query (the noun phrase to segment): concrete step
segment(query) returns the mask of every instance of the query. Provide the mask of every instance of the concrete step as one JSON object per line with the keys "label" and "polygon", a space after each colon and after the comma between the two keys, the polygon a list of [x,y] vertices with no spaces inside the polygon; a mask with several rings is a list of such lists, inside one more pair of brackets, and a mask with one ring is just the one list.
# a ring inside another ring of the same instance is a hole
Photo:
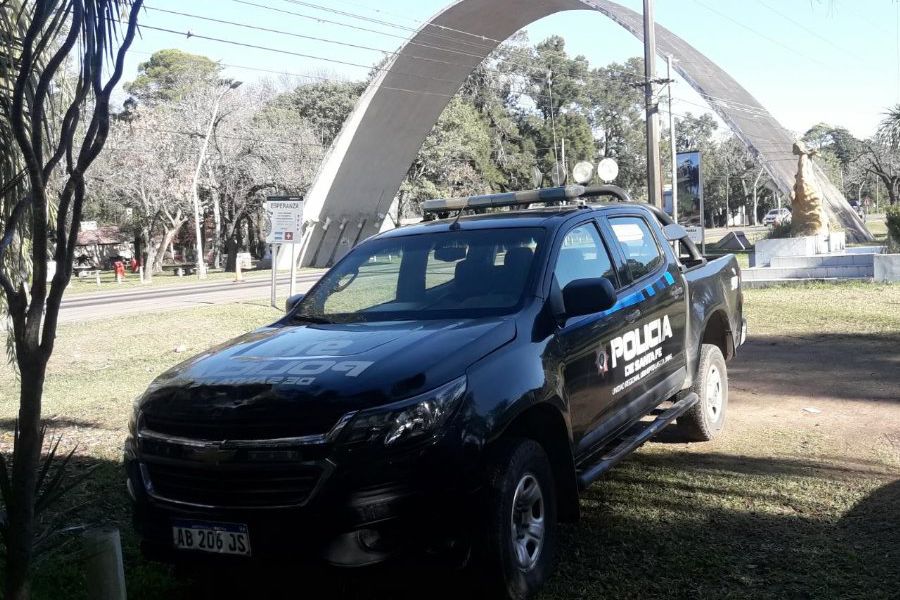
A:
{"label": "concrete step", "polygon": [[874,265],[844,265],[839,266],[793,267],[760,267],[743,269],[741,273],[744,281],[798,279],[843,279],[870,278],[874,277]]}
{"label": "concrete step", "polygon": [[831,267],[849,267],[856,266],[873,267],[874,263],[874,254],[856,254],[858,253],[846,254],[840,254],[817,255],[807,256],[776,256],[771,259],[771,268],[808,268]]}
{"label": "concrete step", "polygon": [[869,277],[852,277],[848,278],[814,278],[812,279],[806,278],[771,279],[745,280],[741,283],[744,289],[755,289],[776,286],[782,286],[803,285],[811,283],[837,283],[850,281],[869,282],[874,280]]}

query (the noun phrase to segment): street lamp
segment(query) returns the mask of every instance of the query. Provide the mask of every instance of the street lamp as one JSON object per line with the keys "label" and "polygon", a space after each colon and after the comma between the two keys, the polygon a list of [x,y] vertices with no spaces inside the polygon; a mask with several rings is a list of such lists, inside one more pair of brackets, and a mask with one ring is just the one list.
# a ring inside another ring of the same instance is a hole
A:
{"label": "street lamp", "polygon": [[219,105],[222,98],[228,91],[236,89],[243,83],[239,81],[231,81],[226,88],[217,95],[213,106],[212,115],[203,141],[194,175],[192,188],[195,229],[196,267],[198,278],[205,279],[207,275],[202,240],[200,206],[198,188],[199,176],[204,162],[209,140],[213,131]]}

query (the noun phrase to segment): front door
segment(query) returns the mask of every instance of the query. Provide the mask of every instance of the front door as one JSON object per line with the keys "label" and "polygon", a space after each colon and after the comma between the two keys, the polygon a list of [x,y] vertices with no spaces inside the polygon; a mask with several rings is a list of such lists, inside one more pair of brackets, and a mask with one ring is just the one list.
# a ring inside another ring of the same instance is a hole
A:
{"label": "front door", "polygon": [[[615,384],[608,351],[611,340],[620,334],[624,323],[622,311],[611,310],[568,319],[556,333],[562,355],[561,365],[563,385],[571,416],[573,431],[579,454],[583,453],[603,436],[595,431],[601,415],[607,410],[613,398],[612,391]],[[555,263],[553,285],[560,293],[570,282],[580,279],[606,277],[618,288],[618,279],[608,251],[602,240],[596,223],[592,219],[577,225],[566,233],[562,240]]]}

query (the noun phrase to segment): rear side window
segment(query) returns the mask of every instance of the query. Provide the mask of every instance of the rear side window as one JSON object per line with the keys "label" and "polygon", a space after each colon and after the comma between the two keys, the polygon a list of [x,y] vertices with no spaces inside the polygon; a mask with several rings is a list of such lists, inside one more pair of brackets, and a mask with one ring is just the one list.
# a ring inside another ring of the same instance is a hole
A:
{"label": "rear side window", "polygon": [[616,283],[611,262],[595,226],[591,222],[576,227],[567,233],[563,240],[559,253],[554,273],[560,290],[564,289],[567,284],[579,279],[606,277],[615,287]]}
{"label": "rear side window", "polygon": [[616,217],[609,220],[615,236],[621,247],[633,281],[638,280],[658,268],[663,262],[663,257],[655,238],[644,220],[638,217]]}

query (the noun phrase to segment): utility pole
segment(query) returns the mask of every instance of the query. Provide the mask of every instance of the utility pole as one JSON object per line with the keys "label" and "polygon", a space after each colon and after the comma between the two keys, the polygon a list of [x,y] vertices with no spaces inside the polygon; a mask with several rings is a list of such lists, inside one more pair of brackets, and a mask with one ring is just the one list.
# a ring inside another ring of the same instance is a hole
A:
{"label": "utility pole", "polygon": [[220,102],[223,96],[229,91],[237,88],[243,83],[239,81],[232,81],[222,92],[218,94],[213,105],[212,115],[201,148],[193,179],[192,193],[195,229],[196,269],[198,278],[205,279],[207,275],[203,247],[201,226],[200,203],[198,190],[199,176],[204,162],[209,140],[213,131]]}
{"label": "utility pole", "polygon": [[552,68],[547,71],[547,80],[549,93],[550,111],[551,126],[553,142],[553,147],[554,165],[558,165],[557,144],[557,140],[556,133],[554,112],[552,90],[552,82],[553,72],[552,74]]}
{"label": "utility pole", "polygon": [[653,10],[653,0],[644,0],[643,5],[644,15],[644,47],[645,69],[646,138],[647,150],[648,202],[662,209],[661,185],[661,171],[659,145],[660,140],[658,106],[654,96],[656,72],[655,64],[656,56],[655,29]]}
{"label": "utility pole", "polygon": [[[563,167],[563,171],[566,175],[566,180],[568,175],[568,170],[566,158],[565,143],[565,138],[563,137],[561,141],[561,162]],[[565,184],[565,181],[562,182]]]}
{"label": "utility pole", "polygon": [[671,190],[672,212],[672,218],[674,222],[678,223],[677,171],[677,155],[675,125],[675,120],[672,108],[673,92],[673,87],[672,66],[673,58],[670,54],[666,56],[667,72],[668,96],[669,130],[670,132],[671,156]]}

